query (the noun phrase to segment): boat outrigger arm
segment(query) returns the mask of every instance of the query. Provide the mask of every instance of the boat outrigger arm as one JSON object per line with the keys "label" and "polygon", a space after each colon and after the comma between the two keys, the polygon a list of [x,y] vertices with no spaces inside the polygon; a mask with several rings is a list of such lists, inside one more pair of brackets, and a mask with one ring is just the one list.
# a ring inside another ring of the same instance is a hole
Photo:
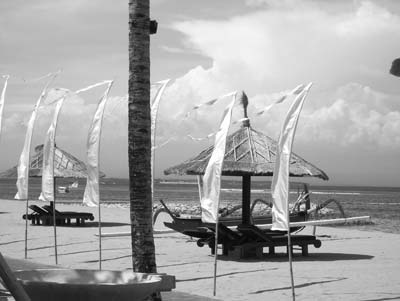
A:
{"label": "boat outrigger arm", "polygon": [[[341,224],[345,223],[350,222],[365,220],[369,220],[372,218],[369,216],[357,216],[359,217],[338,218],[333,219],[313,220],[301,222],[292,222],[288,225],[291,227],[296,227],[313,226],[330,225],[337,224]],[[260,228],[261,229],[271,229],[272,225],[273,224],[260,224],[256,226]]]}
{"label": "boat outrigger arm", "polygon": [[[301,222],[293,222],[288,225],[291,227],[316,226],[326,225],[343,224],[349,222],[359,221],[364,220],[369,220],[372,218],[369,216],[360,216],[358,217],[340,218],[309,221]],[[131,231],[127,232],[102,233],[102,237],[112,237],[131,236]],[[272,225],[273,224],[260,224],[256,226],[263,230],[264,229],[271,229]],[[172,232],[169,230],[165,230],[167,231],[156,231],[159,233],[163,233],[163,232],[167,233]],[[99,234],[95,234],[96,237]]]}
{"label": "boat outrigger arm", "polygon": [[[318,211],[325,207],[329,204],[333,202],[336,204],[343,217],[343,218],[326,219],[320,220],[296,221],[290,222],[289,226],[294,228],[298,227],[313,226],[344,224],[348,222],[360,221],[365,220],[370,220],[370,216],[345,217],[343,209],[340,204],[334,199],[329,199],[315,207],[310,209],[306,210],[306,215],[309,215]],[[187,220],[186,226],[189,226],[190,222],[194,222],[196,224],[195,219],[191,218],[186,219],[179,217],[169,210],[165,203],[161,199],[160,201],[163,206],[160,210],[168,213],[174,221],[178,222]],[[132,232],[116,232],[112,233],[102,233],[102,237],[113,237],[130,236]],[[304,202],[306,202],[309,194],[308,189],[307,192],[299,196],[298,201],[295,203],[294,210],[300,206]],[[257,227],[263,230],[267,230],[271,229],[272,225],[271,223],[266,224],[262,224],[262,220],[261,222],[257,223]],[[172,230],[155,230],[154,233],[170,233]],[[257,199],[253,204],[251,212],[253,211],[255,205],[259,202],[267,203],[261,199]],[[233,210],[228,211],[226,214],[228,215],[234,211],[241,208],[241,206],[235,206]],[[159,213],[156,212],[153,217],[154,218],[153,225]],[[234,229],[235,227],[228,224],[227,227]],[[197,227],[195,224],[191,226]],[[95,234],[96,236],[99,234]]]}

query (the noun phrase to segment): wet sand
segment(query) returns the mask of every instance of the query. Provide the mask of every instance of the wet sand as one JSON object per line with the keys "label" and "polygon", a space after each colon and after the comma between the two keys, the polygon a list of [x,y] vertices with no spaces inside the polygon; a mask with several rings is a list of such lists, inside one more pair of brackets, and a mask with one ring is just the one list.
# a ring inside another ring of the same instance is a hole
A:
{"label": "wet sand", "polygon": [[[400,300],[400,235],[373,231],[361,231],[350,228],[317,227],[316,234],[323,244],[319,250],[310,245],[308,258],[301,256],[301,252],[295,250],[293,264],[296,300]],[[217,300],[291,300],[289,266],[286,255],[286,248],[277,248],[275,256],[266,256],[262,259],[233,260],[220,255],[218,259]],[[161,225],[156,225],[155,242],[158,271],[176,276],[175,296],[171,293],[164,294],[165,300],[195,300],[194,295],[202,296],[207,300],[213,298],[213,277],[214,259],[208,247],[199,248],[193,240],[179,233],[168,231],[164,233]],[[98,231],[97,222],[88,222],[85,227],[65,226],[57,227],[58,257],[58,264],[63,267],[98,269]],[[25,220],[21,219],[25,211],[25,202],[5,200],[0,200],[0,250],[4,256],[20,259],[24,259]],[[55,265],[53,226],[28,226],[28,259],[38,263],[50,265]],[[121,270],[131,268],[131,241],[129,236],[102,239],[103,258],[102,267],[109,270]],[[102,222],[103,232],[130,232],[129,219],[129,209],[116,206],[102,208]],[[97,220],[97,208],[61,204],[56,207],[61,211],[79,211],[92,212]],[[312,234],[312,226],[302,231],[301,234]],[[39,202],[31,202],[31,204],[44,205]],[[160,220],[166,216],[160,216]]]}

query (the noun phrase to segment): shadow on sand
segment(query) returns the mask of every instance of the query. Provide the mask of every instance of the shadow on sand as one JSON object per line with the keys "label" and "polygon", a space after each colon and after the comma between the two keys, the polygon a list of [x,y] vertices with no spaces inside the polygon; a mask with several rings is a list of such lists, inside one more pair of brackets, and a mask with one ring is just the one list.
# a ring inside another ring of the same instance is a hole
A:
{"label": "shadow on sand", "polygon": [[[294,262],[300,262],[321,261],[332,261],[355,260],[369,260],[375,257],[374,256],[362,254],[333,253],[315,253],[308,256],[301,256],[301,254],[294,254],[292,258]],[[284,253],[278,254],[272,255],[265,254],[261,259],[257,258],[235,259],[225,256],[221,255],[218,256],[218,260],[225,261],[231,261],[254,262],[266,261],[271,262],[284,262],[288,261],[288,257]]]}
{"label": "shadow on sand", "polygon": [[400,300],[400,296],[397,296],[393,297],[384,297],[376,299],[364,299],[360,301],[383,301],[396,300]]}
{"label": "shadow on sand", "polygon": [[[255,270],[239,271],[222,274],[218,274],[217,277],[218,278],[230,276],[234,275],[243,274],[253,273],[267,271],[266,269],[257,269]],[[213,276],[203,276],[205,277],[200,277],[184,279],[177,279],[176,282],[181,282],[196,281],[200,280],[213,279]],[[267,269],[270,270],[275,270],[278,268],[273,268],[271,269]]]}
{"label": "shadow on sand", "polygon": [[[77,226],[77,225],[73,223],[70,225],[57,225],[57,227],[79,228],[98,228],[98,222],[87,222],[83,225]],[[111,222],[101,222],[101,227],[115,227],[124,226],[128,226],[131,224],[127,223]],[[51,226],[52,228],[52,225]]]}
{"label": "shadow on sand", "polygon": [[[314,285],[317,285],[327,283],[340,281],[348,279],[344,277],[343,277],[335,279],[320,281],[309,282],[301,284],[298,284],[294,286],[295,289],[307,287]],[[287,287],[270,288],[272,289],[261,290],[250,293],[251,294],[259,294],[263,293],[268,292],[283,290],[291,290],[291,286],[285,286]]]}

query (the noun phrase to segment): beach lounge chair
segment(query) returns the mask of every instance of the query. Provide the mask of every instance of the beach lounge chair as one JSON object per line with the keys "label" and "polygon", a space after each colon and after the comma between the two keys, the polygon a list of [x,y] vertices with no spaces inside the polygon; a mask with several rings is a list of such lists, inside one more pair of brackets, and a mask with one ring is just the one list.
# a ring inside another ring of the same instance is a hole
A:
{"label": "beach lounge chair", "polygon": [[23,215],[23,219],[29,218],[27,219],[32,221],[32,225],[52,225],[53,216],[47,211],[40,207],[36,205],[30,205],[29,207],[33,212],[26,217],[26,214]]}
{"label": "beach lounge chair", "polygon": [[[244,241],[245,237],[238,232],[233,230],[226,226],[222,223],[218,223],[218,244],[222,244],[223,255],[228,255],[230,250],[232,250],[235,245],[240,245]],[[215,238],[216,224],[210,224],[206,223],[208,224],[204,224],[208,229],[212,231],[212,236],[206,240],[211,250],[211,254],[215,255]],[[198,246],[201,246],[201,244],[204,240],[200,239],[197,243]]]}
{"label": "beach lounge chair", "polygon": [[232,251],[232,255],[240,258],[252,256],[263,257],[263,247],[269,247],[269,254],[275,254],[275,247],[283,246],[287,246],[287,252],[293,252],[293,246],[300,246],[303,256],[308,256],[308,245],[313,245],[318,249],[321,245],[321,241],[312,235],[291,235],[291,250],[288,250],[288,239],[287,235],[270,235],[254,225],[240,225],[236,228],[245,238],[243,243],[233,246]]}
{"label": "beach lounge chair", "polygon": [[[77,226],[82,225],[84,225],[86,220],[94,220],[94,217],[92,213],[83,212],[65,211],[62,212],[55,209],[56,221],[58,220],[63,221],[62,224],[71,225],[71,220],[75,219],[76,220],[76,224]],[[43,208],[45,210],[50,214],[53,215],[53,207],[49,205],[44,205]]]}

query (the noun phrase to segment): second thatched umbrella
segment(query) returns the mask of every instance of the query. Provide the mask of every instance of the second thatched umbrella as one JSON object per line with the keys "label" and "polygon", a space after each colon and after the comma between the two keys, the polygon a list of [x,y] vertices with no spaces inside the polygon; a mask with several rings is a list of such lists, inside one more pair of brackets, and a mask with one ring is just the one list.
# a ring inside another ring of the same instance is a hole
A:
{"label": "second thatched umbrella", "polygon": [[[74,156],[63,150],[55,146],[54,167],[54,178],[87,178],[87,168],[85,163]],[[30,160],[29,167],[29,177],[42,177],[43,159],[43,144],[42,144],[35,147],[35,153]],[[0,174],[0,177],[15,178],[17,177],[17,165]],[[50,204],[53,209],[53,214],[55,214],[55,208],[54,204]],[[53,221],[54,227],[56,227],[55,222],[55,215],[53,215]],[[25,218],[28,219],[28,210],[27,208]],[[106,175],[100,171],[100,176],[103,177]],[[25,252],[27,255],[27,244],[25,244]],[[56,244],[56,233],[55,236],[55,249],[57,249]],[[27,238],[27,227],[26,229],[26,240]],[[56,194],[57,189],[55,189],[54,194]],[[28,198],[26,207],[28,208]],[[27,226],[27,219],[26,221],[26,228]],[[54,180],[54,185],[56,186],[55,182]]]}
{"label": "second thatched umbrella", "polygon": [[[56,146],[55,150],[54,176],[57,178],[87,178],[87,173],[86,165],[85,163],[69,153],[57,147]],[[35,147],[35,153],[32,157],[30,161],[29,177],[42,177],[43,157],[43,144],[42,144]],[[15,166],[1,173],[0,174],[0,178],[3,177],[12,178],[17,177],[17,166]],[[104,177],[106,175],[102,172],[100,172],[100,177]]]}
{"label": "second thatched umbrella", "polygon": [[[250,126],[250,122],[247,116],[247,108],[248,102],[247,97],[243,92],[241,101],[243,108],[244,120],[241,127],[232,134],[227,137],[226,148],[222,173],[223,176],[242,176],[242,224],[250,224],[251,176],[272,176],[274,170],[277,148],[277,142],[264,134],[254,129]],[[214,146],[211,146],[206,149],[196,156],[182,163],[164,170],[164,174],[169,175],[173,174],[178,175],[204,175],[209,160],[212,154]],[[290,168],[289,172],[291,177],[303,177],[307,176],[320,178],[324,180],[329,179],[325,172],[296,154],[292,152]]]}

